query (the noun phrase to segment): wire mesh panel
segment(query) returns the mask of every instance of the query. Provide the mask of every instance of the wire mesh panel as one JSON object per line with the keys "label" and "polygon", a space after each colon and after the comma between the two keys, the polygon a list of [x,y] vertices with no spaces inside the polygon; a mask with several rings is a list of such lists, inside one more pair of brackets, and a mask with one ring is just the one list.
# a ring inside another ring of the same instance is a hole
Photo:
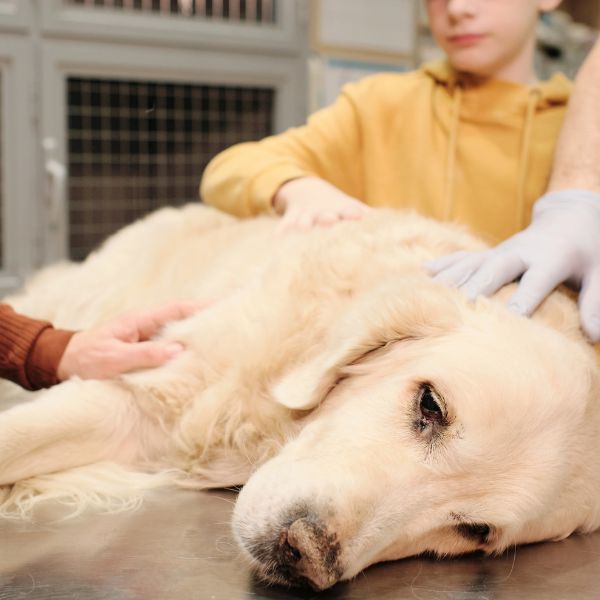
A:
{"label": "wire mesh panel", "polygon": [[67,80],[68,100],[69,238],[70,257],[75,260],[82,259],[107,236],[146,213],[163,205],[177,205],[197,200],[198,184],[207,162],[218,152],[234,143],[258,139],[272,133],[274,90],[269,88],[188,84],[81,78],[72,77]]}
{"label": "wire mesh panel", "polygon": [[179,15],[191,17],[211,18],[258,23],[276,23],[276,0],[63,0],[64,4],[89,7],[96,9],[100,8],[116,10],[144,12],[167,15]]}

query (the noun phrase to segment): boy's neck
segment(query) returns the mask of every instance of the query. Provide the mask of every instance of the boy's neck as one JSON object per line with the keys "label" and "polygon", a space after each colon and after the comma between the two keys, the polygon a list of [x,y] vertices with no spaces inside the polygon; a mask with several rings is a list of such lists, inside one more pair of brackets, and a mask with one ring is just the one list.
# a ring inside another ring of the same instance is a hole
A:
{"label": "boy's neck", "polygon": [[529,47],[519,54],[513,61],[506,64],[489,75],[482,75],[459,71],[461,79],[468,85],[480,85],[492,81],[504,81],[519,84],[525,86],[532,86],[538,83],[538,79],[533,66],[534,60],[534,45],[532,42]]}
{"label": "boy's neck", "polygon": [[526,87],[535,86],[539,81],[534,71],[525,77],[518,76],[516,77],[509,73],[499,72],[489,76],[481,76],[470,73],[459,72],[460,80],[468,87],[477,87],[493,81],[501,81],[518,84]]}

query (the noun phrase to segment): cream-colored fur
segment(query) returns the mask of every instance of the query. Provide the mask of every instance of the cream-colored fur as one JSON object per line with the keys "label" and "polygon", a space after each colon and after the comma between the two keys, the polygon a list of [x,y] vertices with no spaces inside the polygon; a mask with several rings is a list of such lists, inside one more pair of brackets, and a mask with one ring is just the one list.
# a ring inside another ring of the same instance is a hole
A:
{"label": "cream-colored fur", "polygon": [[[270,218],[241,222],[196,204],[178,210],[166,208],[119,232],[81,265],[60,265],[41,272],[11,303],[22,312],[71,328],[88,327],[128,309],[152,306],[173,298],[214,298],[211,307],[166,328],[162,336],[183,341],[188,350],[165,367],[104,382],[71,380],[0,413],[0,513],[26,515],[38,501],[57,497],[79,510],[90,504],[110,509],[135,502],[135,491],[169,483],[202,488],[246,483],[233,516],[235,534],[265,578],[289,583],[306,579],[319,590],[351,577],[370,564],[427,551],[448,555],[473,550],[499,551],[511,544],[558,538],[599,526],[599,369],[594,353],[579,333],[576,307],[566,296],[555,292],[530,320],[505,310],[506,289],[495,299],[470,303],[458,292],[434,283],[420,267],[425,260],[451,251],[484,247],[463,230],[405,213],[378,210],[362,221],[304,233],[281,235]],[[444,406],[444,423],[424,421],[419,398],[426,386],[434,388]],[[470,525],[485,525],[489,530],[477,538]]]}

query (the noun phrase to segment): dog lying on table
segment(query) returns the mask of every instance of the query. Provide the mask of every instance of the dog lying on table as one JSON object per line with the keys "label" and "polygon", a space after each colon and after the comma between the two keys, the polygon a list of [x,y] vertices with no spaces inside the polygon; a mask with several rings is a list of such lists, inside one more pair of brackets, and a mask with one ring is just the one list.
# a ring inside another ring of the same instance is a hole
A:
{"label": "dog lying on table", "polygon": [[118,232],[82,264],[62,264],[42,271],[10,303],[24,313],[70,328],[90,327],[127,309],[143,308],[176,298],[214,298],[212,306],[166,328],[162,336],[183,342],[188,350],[160,369],[135,373],[110,381],[69,380],[0,414],[0,510],[3,515],[28,514],[37,503],[52,497],[80,510],[91,505],[112,510],[129,504],[137,491],[162,484],[207,488],[245,484],[234,511],[233,531],[260,575],[269,581],[325,589],[375,563],[427,552],[445,556],[473,551],[498,552],[512,544],[561,539],[576,531],[589,532],[600,525],[600,371],[595,354],[579,332],[576,306],[559,291],[548,298],[531,320],[511,314],[503,305],[511,289],[502,290],[495,298],[469,303],[459,292],[435,283],[421,268],[424,261],[456,250],[483,248],[483,244],[459,228],[406,213],[380,210],[361,220],[299,234],[278,235],[276,221],[268,217],[242,222],[198,204],[178,209],[164,209]]}

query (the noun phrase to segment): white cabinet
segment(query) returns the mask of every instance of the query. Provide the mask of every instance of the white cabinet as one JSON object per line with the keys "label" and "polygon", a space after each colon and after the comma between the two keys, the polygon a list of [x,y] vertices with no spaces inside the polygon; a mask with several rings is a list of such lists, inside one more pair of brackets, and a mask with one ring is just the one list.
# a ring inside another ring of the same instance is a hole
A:
{"label": "white cabinet", "polygon": [[1,213],[4,290],[35,267],[67,257],[80,259],[109,234],[157,206],[196,200],[200,175],[209,157],[234,142],[260,138],[306,120],[306,37],[302,3],[295,0],[200,1],[196,0],[22,0],[12,3],[0,0],[0,87],[1,91],[0,150]]}

